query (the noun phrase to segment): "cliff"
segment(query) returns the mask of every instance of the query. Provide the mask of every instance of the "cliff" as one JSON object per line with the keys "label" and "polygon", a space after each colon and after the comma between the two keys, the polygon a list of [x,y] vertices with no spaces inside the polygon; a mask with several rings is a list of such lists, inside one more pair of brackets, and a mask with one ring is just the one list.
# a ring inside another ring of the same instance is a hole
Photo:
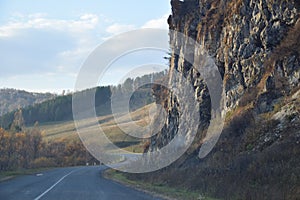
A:
{"label": "cliff", "polygon": [[[172,12],[168,20],[170,28],[170,42],[171,51],[169,84],[173,81],[172,71],[178,73],[193,84],[195,99],[200,103],[199,112],[200,116],[198,133],[193,145],[185,155],[169,168],[168,172],[164,171],[155,173],[160,181],[167,182],[171,185],[181,186],[226,199],[295,199],[300,198],[300,172],[299,168],[300,118],[300,21],[299,16],[300,2],[296,0],[189,0],[182,1],[171,0]],[[193,58],[186,59],[179,56],[177,52],[184,52],[188,45],[188,40],[182,41],[177,32],[183,33],[185,36],[193,39],[203,46],[218,68],[221,75],[224,92],[224,104],[222,110],[225,120],[225,126],[219,141],[211,153],[204,159],[196,158],[205,137],[212,116],[210,95],[206,83],[197,70],[193,70],[193,66],[198,64],[189,62],[197,59],[197,52],[191,52],[187,54]],[[156,92],[158,103],[163,104],[168,114],[166,122],[162,130],[156,135],[152,137],[148,151],[160,149],[171,141],[177,133],[180,121],[184,117],[180,111],[178,100],[172,92]],[[177,177],[182,177],[181,182],[171,177],[172,172]],[[181,88],[180,82],[176,87]],[[146,174],[144,178],[150,178]]]}

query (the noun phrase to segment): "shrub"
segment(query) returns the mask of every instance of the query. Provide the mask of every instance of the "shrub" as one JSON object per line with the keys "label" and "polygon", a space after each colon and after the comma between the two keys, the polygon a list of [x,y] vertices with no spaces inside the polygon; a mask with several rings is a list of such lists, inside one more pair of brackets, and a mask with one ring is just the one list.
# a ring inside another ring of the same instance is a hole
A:
{"label": "shrub", "polygon": [[35,159],[31,164],[32,168],[38,168],[51,167],[55,167],[56,165],[54,161],[55,160],[51,158],[42,157]]}

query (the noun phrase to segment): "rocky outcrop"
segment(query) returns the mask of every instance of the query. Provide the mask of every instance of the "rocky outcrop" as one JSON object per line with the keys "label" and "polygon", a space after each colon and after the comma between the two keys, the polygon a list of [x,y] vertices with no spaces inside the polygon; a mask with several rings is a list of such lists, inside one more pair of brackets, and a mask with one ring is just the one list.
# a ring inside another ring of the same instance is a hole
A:
{"label": "rocky outcrop", "polygon": [[[173,70],[178,72],[194,85],[195,97],[200,104],[199,138],[204,138],[201,134],[208,127],[211,114],[211,105],[209,93],[205,82],[197,70],[191,67],[197,63],[191,63],[177,53],[183,52],[188,44],[186,40],[181,42],[176,32],[180,32],[195,40],[202,45],[215,62],[223,79],[224,97],[225,101],[224,112],[231,112],[237,108],[252,109],[256,115],[273,111],[276,104],[282,97],[290,95],[299,88],[300,78],[300,35],[299,2],[295,0],[201,0],[187,0],[183,1],[171,0],[172,14],[168,20],[170,29],[176,31],[170,33],[170,45],[172,49],[170,63],[170,75]],[[164,102],[168,115],[165,126],[160,133],[151,139],[150,150],[159,149],[170,141],[176,133],[180,119],[180,110],[177,98],[170,92],[168,97]],[[192,56],[196,61],[197,52],[190,52],[184,55]],[[176,86],[180,89],[182,83],[178,82]],[[169,82],[175,81],[169,76]]]}
{"label": "rocky outcrop", "polygon": [[[172,8],[172,14],[169,18],[171,55],[168,81],[177,91],[183,91],[187,81],[193,86],[193,97],[199,104],[198,111],[199,115],[198,130],[194,142],[185,154],[168,168],[149,174],[135,175],[130,177],[149,182],[192,190],[201,194],[199,198],[204,194],[221,199],[300,199],[300,170],[299,166],[300,158],[300,116],[300,21],[299,17],[300,5],[299,0],[171,0]],[[216,65],[222,77],[223,97],[222,112],[226,122],[220,138],[208,156],[200,159],[197,155],[205,144],[211,122],[215,115],[208,82],[199,71],[194,69],[209,67],[199,64],[199,55],[196,48],[191,47],[190,40],[181,39],[179,32],[196,41],[203,46]],[[167,145],[178,133],[183,121],[189,122],[195,120],[182,112],[188,102],[182,102],[173,92],[158,86],[153,90],[158,104],[162,104],[167,114],[162,130],[151,138],[147,151],[155,151]],[[192,127],[187,127],[185,133],[188,137]],[[176,73],[180,76],[172,76]]]}

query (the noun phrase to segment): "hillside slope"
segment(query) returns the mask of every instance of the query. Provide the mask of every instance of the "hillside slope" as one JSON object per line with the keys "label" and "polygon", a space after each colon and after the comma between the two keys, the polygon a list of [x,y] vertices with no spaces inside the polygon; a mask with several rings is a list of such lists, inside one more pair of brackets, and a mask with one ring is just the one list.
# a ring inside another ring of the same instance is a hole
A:
{"label": "hillside slope", "polygon": [[[132,111],[136,110],[154,102],[154,100],[151,87],[152,87],[151,81],[161,80],[165,75],[166,71],[158,72],[144,75],[140,77],[133,78],[129,78],[123,83],[116,86],[101,86],[94,88],[88,89],[71,94],[60,96],[54,96],[50,99],[42,101],[40,99],[42,94],[36,93],[30,93],[23,91],[13,90],[15,89],[7,90],[3,90],[4,94],[0,94],[0,110],[1,108],[1,101],[3,102],[3,106],[7,106],[10,111],[2,116],[0,114],[0,127],[8,129],[14,118],[14,114],[18,108],[22,108],[22,112],[24,119],[26,125],[32,125],[37,121],[41,123],[47,123],[63,121],[67,121],[73,119],[72,106],[72,96],[75,95],[81,98],[90,93],[95,93],[95,108],[97,116],[103,116],[111,114],[111,97],[119,95],[123,96],[130,94],[129,108]],[[27,101],[27,103],[33,101],[27,96],[29,95],[36,96],[35,103],[29,104],[20,104],[20,102]],[[48,96],[52,94],[44,94]]]}
{"label": "hillside slope", "polygon": [[[172,186],[185,188],[222,199],[300,199],[300,147],[300,111],[299,107],[300,91],[300,21],[299,17],[300,5],[298,0],[229,0],[201,0],[197,1],[189,0],[182,1],[176,0],[171,0],[172,8],[172,14],[168,20],[170,28],[170,43],[172,56],[170,60],[169,82],[178,89],[182,91],[185,83],[181,80],[188,80],[194,87],[194,95],[199,105],[199,113],[198,132],[194,144],[184,156],[166,170],[162,170],[154,173],[128,176],[132,178],[142,179],[159,184],[168,184]],[[200,148],[204,141],[211,117],[211,101],[206,83],[199,72],[193,68],[192,64],[197,65],[198,55],[197,49],[190,47],[189,40],[182,40],[177,32],[182,33],[200,43],[205,49],[217,65],[223,80],[222,86],[224,90],[224,104],[222,111],[226,121],[221,137],[212,152],[202,160],[197,157]],[[157,98],[157,103],[163,104],[168,114],[164,128],[156,135],[151,138],[150,145],[146,150],[153,151],[160,149],[174,138],[183,119],[189,121],[194,119],[186,119],[176,95],[171,92],[165,92],[162,99],[162,92],[156,92]],[[180,76],[177,81],[170,75],[178,71]],[[186,133],[190,134],[191,130],[187,128]],[[190,64],[191,59],[196,62]]]}
{"label": "hillside slope", "polygon": [[0,89],[0,116],[7,113],[15,110],[19,108],[24,108],[24,107],[32,105],[37,104],[55,97],[56,96],[55,94],[47,93],[37,93],[27,92],[22,90],[10,89]]}
{"label": "hillside slope", "polygon": [[[87,119],[85,122],[87,127],[91,132],[95,131],[97,133],[99,125],[108,138],[115,144],[121,148],[137,153],[142,153],[143,151],[144,140],[139,139],[128,135],[121,130],[120,127],[121,126],[126,129],[130,133],[139,131],[127,125],[131,120],[137,124],[141,126],[145,126],[150,123],[149,110],[153,104],[149,104],[128,114],[124,114],[120,119],[118,125],[115,121],[113,115],[109,115],[103,116],[98,117],[98,123],[92,123],[95,121]],[[69,141],[78,140],[79,138],[73,119],[69,121],[59,122],[55,122],[39,124],[39,128],[43,134],[43,140],[48,141],[54,141],[58,140],[63,141]],[[33,129],[35,127],[29,127],[29,129]]]}

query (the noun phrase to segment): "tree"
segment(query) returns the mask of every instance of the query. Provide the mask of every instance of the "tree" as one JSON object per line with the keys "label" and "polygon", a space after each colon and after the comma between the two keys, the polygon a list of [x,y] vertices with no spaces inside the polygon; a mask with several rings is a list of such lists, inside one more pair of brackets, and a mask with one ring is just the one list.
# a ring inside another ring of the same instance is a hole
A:
{"label": "tree", "polygon": [[4,130],[5,129],[0,128],[0,161],[0,170],[7,170],[8,168],[9,161],[10,157],[9,155],[11,151],[10,143],[11,137],[11,135]]}
{"label": "tree", "polygon": [[14,119],[11,125],[10,130],[13,132],[21,132],[24,127],[24,120],[22,112],[22,109],[20,109],[16,111],[14,115]]}
{"label": "tree", "polygon": [[30,133],[30,140],[32,141],[30,141],[33,148],[33,159],[36,159],[39,155],[38,156],[39,152],[39,151],[41,147],[42,141],[42,136],[41,132],[39,128],[39,124],[37,121],[34,125],[34,128],[30,131],[29,135]]}

